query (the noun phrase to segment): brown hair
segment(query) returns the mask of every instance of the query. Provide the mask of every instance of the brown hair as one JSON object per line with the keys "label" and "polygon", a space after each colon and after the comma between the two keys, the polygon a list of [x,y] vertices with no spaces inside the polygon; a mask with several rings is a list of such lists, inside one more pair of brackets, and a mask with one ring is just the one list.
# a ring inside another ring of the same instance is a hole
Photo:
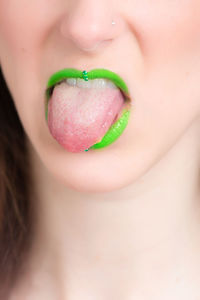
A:
{"label": "brown hair", "polygon": [[0,68],[0,299],[6,299],[6,293],[13,285],[22,264],[22,260],[30,244],[31,228],[31,207],[29,199],[31,182],[30,175],[30,170],[27,147],[26,140],[26,135],[19,118],[13,101],[2,72]]}

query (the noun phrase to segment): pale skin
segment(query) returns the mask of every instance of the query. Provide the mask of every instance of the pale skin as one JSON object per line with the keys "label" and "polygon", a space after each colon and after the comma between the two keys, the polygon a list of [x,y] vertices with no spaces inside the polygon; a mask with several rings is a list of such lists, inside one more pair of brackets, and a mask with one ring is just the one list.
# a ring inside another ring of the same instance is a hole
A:
{"label": "pale skin", "polygon": [[[35,232],[33,245],[24,271],[12,293],[10,300],[80,300],[111,300],[169,300],[196,300],[200,298],[200,182],[199,178],[200,160],[200,0],[122,0],[70,0],[66,1],[56,0],[31,1],[21,0],[0,0],[0,64],[28,138],[34,183],[32,196],[36,210]],[[80,153],[69,153],[58,144],[50,134],[45,120],[44,101],[44,92],[49,75],[65,67],[72,67],[82,70],[103,67],[114,71],[123,77],[129,88],[135,105],[128,127],[119,140],[103,150]],[[111,26],[112,19],[117,23]]]}

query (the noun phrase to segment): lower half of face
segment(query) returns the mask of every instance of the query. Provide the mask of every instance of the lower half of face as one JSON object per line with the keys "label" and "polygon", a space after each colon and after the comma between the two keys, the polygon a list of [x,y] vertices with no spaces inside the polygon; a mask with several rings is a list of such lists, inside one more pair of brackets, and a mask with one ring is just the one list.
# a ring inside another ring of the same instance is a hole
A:
{"label": "lower half of face", "polygon": [[[19,0],[7,5],[6,0],[0,0],[1,7],[0,18],[0,59],[2,70],[11,93],[18,113],[26,133],[41,161],[52,174],[67,186],[80,191],[91,192],[103,192],[110,191],[124,187],[137,180],[159,161],[188,129],[192,123],[199,118],[200,108],[200,86],[198,80],[200,76],[200,4],[195,0],[172,3],[166,0],[159,4],[150,4],[145,1],[133,1],[127,0],[121,4],[115,5],[115,1],[99,5],[97,1],[87,1],[83,8],[88,11],[85,16],[81,13],[83,9],[82,2],[77,2],[75,8],[72,0],[65,5],[53,0],[50,5],[47,0],[42,3],[38,1],[27,4],[25,0]],[[52,136],[45,118],[45,92],[50,74],[65,68],[75,68],[80,70],[100,68],[108,69],[117,73],[123,78],[129,89],[132,101],[131,112],[127,127],[119,138],[107,147],[74,153],[68,151]],[[115,29],[111,26],[112,15],[110,19],[105,13],[110,6],[116,21]],[[99,52],[87,52],[82,48],[92,48],[96,42],[102,45]]]}

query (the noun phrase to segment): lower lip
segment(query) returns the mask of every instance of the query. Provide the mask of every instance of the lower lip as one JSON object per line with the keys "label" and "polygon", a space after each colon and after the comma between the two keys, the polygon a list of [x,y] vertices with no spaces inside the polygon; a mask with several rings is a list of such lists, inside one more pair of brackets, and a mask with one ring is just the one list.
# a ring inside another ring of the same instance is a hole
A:
{"label": "lower lip", "polygon": [[128,123],[130,116],[130,109],[124,108],[124,106],[120,114],[120,117],[118,117],[117,121],[112,124],[110,128],[101,140],[101,141],[95,144],[88,149],[84,150],[86,151],[88,151],[91,149],[98,149],[106,147],[111,144],[115,141],[121,136],[128,124]]}

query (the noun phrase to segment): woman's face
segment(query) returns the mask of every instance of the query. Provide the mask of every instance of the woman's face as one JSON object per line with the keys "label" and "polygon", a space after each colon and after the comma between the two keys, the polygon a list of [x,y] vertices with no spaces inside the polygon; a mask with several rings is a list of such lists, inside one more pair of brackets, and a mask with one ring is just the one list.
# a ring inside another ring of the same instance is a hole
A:
{"label": "woman's face", "polygon": [[[33,146],[47,169],[66,185],[80,191],[101,192],[109,191],[123,187],[133,182],[158,162],[177,141],[195,119],[199,118],[200,108],[200,0],[122,0],[96,0],[35,0],[31,1],[23,0],[0,0],[0,63],[8,86],[11,93],[23,126]],[[45,92],[47,81],[52,74],[64,68],[75,68],[81,70],[90,70],[96,68],[106,68],[119,74],[125,81],[129,89],[133,103],[131,118],[126,129],[120,138],[111,145],[102,149],[79,153],[72,153],[65,150],[50,134],[45,118]],[[114,20],[116,25],[111,25]]]}

